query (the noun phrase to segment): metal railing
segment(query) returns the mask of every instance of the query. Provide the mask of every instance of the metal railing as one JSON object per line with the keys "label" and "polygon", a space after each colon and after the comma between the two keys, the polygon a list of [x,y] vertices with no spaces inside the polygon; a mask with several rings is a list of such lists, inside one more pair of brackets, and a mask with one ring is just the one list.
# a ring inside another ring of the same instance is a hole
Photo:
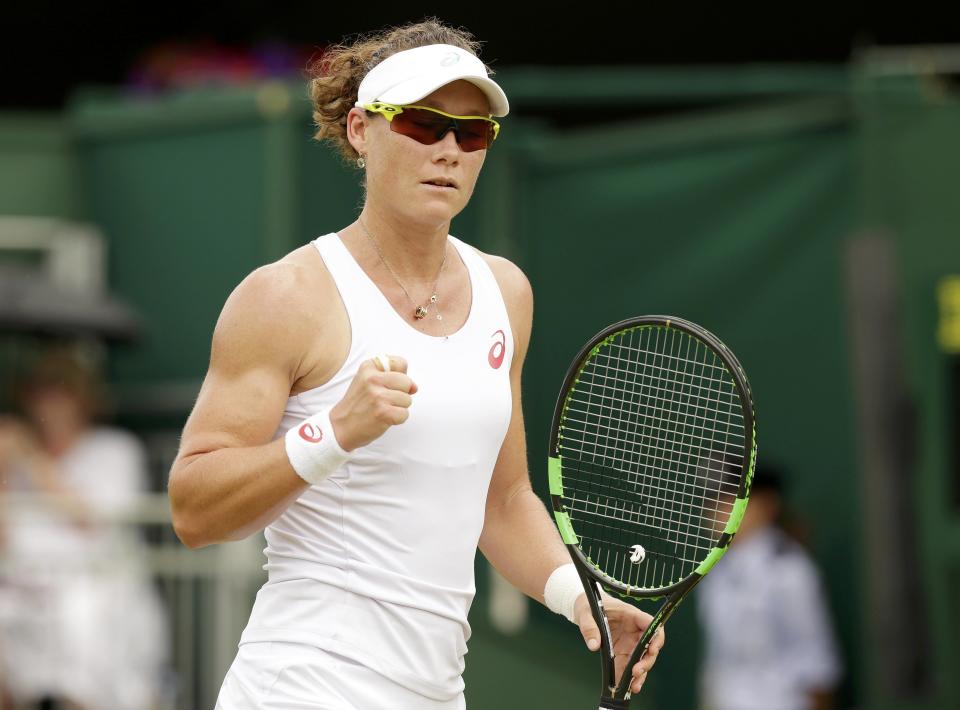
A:
{"label": "metal railing", "polygon": [[[156,704],[157,710],[188,710],[213,708],[223,678],[236,652],[237,643],[248,618],[255,594],[266,577],[262,569],[263,535],[256,535],[241,541],[191,551],[180,543],[171,527],[169,503],[166,494],[148,494],[142,496],[137,505],[121,514],[100,517],[91,524],[129,533],[128,537],[140,539],[135,547],[140,567],[158,588],[166,615],[170,650],[169,667]],[[40,511],[56,511],[61,502],[49,496],[33,494],[0,494],[0,529],[19,519],[27,519]],[[50,561],[17,559],[14,566],[0,543],[0,583],[16,584],[16,575],[29,574],[31,564],[49,576]],[[129,557],[113,560],[114,568],[98,559],[94,574],[106,574],[124,571],[116,568],[129,563]],[[69,582],[70,572],[65,570],[64,581]]]}

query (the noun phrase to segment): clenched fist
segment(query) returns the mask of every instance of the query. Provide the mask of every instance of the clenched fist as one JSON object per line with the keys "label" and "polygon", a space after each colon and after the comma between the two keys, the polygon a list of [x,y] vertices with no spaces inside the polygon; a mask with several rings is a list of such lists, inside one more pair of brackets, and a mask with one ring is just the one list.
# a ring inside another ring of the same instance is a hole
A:
{"label": "clenched fist", "polygon": [[376,359],[364,361],[351,382],[344,397],[330,410],[330,419],[338,444],[347,452],[370,443],[384,434],[389,427],[404,423],[409,416],[409,411],[417,386],[406,373],[408,364],[404,358],[397,356],[389,356],[389,371],[383,371]]}

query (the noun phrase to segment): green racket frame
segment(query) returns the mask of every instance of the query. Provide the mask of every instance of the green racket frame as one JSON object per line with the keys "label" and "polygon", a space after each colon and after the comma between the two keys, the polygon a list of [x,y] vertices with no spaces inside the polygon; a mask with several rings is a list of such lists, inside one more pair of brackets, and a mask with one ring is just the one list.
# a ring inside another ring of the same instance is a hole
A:
{"label": "green racket frame", "polygon": [[[549,488],[555,520],[584,586],[593,616],[601,633],[601,661],[602,667],[601,710],[626,710],[630,699],[631,669],[642,657],[657,631],[667,620],[680,603],[726,552],[740,525],[747,505],[756,459],[756,421],[751,389],[741,366],[731,351],[715,335],[695,324],[678,317],[650,315],[632,318],[611,325],[594,336],[580,351],[569,368],[553,416],[549,446],[548,471]],[[584,368],[605,345],[627,331],[648,327],[677,329],[693,336],[712,351],[726,366],[742,405],[745,437],[741,477],[732,510],[722,533],[714,546],[691,574],[672,584],[656,589],[641,589],[629,586],[607,574],[581,550],[573,521],[564,505],[564,459],[562,453],[563,423],[572,392]],[[640,639],[619,682],[616,678],[611,633],[603,608],[601,593],[603,588],[624,598],[642,599],[667,598]]]}

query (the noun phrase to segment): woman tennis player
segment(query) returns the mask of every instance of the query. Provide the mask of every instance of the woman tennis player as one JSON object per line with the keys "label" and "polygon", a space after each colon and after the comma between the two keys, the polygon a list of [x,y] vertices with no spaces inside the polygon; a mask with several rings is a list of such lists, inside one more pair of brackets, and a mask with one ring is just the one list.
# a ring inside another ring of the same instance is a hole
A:
{"label": "woman tennis player", "polygon": [[[532,295],[528,280],[513,263],[477,251],[448,234],[451,221],[466,205],[500,128],[493,118],[508,114],[508,100],[476,55],[478,45],[468,33],[430,21],[394,29],[326,52],[311,81],[317,136],[332,142],[365,172],[365,202],[357,221],[251,273],[229,296],[214,332],[209,371],[182,437],[169,488],[176,532],[192,548],[265,531],[268,580],[260,591],[216,708],[307,708],[346,710],[465,708],[462,680],[477,547],[514,586],[577,623],[590,649],[597,649],[599,636],[580,584],[553,523],[529,484],[520,398],[521,367],[531,331]],[[650,616],[611,598],[608,609],[615,635],[631,651]],[[663,641],[631,670],[638,691]]]}

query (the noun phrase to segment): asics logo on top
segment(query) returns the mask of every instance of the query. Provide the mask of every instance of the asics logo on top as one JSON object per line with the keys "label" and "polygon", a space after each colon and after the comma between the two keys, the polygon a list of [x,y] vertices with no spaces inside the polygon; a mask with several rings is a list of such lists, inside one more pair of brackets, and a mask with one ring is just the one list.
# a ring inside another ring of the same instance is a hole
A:
{"label": "asics logo on top", "polygon": [[503,362],[505,351],[505,334],[503,330],[498,330],[493,333],[492,337],[500,336],[492,345],[488,354],[488,362],[493,369],[499,369]]}

